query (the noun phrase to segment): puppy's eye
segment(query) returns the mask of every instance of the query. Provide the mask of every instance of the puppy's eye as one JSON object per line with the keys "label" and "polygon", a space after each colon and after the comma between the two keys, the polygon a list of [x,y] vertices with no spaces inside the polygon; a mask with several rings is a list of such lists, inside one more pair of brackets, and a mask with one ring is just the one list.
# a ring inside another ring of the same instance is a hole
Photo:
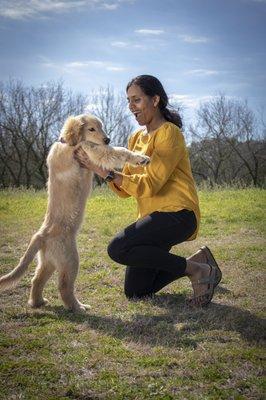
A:
{"label": "puppy's eye", "polygon": [[89,132],[90,130],[91,132],[96,130],[93,128],[89,128]]}

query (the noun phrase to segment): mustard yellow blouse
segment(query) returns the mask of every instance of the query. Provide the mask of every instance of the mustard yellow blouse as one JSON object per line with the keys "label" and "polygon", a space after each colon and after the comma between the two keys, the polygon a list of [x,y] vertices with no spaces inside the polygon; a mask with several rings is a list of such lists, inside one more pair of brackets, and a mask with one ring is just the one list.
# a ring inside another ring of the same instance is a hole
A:
{"label": "mustard yellow blouse", "polygon": [[187,240],[192,240],[197,236],[200,219],[199,203],[186,146],[182,132],[177,126],[169,122],[165,122],[156,130],[149,133],[145,133],[141,130],[137,131],[130,137],[128,145],[129,149],[151,157],[150,163],[146,166],[133,166],[127,163],[122,170],[122,184],[119,189],[114,183],[110,182],[108,185],[115,193],[124,198],[131,196],[136,198],[138,205],[138,218],[143,217],[155,211],[177,211],[186,209],[194,211],[197,221],[197,231]]}

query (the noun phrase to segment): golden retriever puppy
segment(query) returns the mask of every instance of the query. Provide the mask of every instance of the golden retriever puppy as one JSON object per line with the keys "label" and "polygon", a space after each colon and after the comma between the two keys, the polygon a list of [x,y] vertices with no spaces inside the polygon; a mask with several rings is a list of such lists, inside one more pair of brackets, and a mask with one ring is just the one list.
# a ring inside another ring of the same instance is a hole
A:
{"label": "golden retriever puppy", "polygon": [[117,148],[109,146],[109,139],[103,130],[101,121],[93,115],[82,115],[68,118],[65,123],[61,132],[59,141],[52,145],[47,160],[49,175],[47,186],[48,190],[48,204],[44,221],[38,232],[34,234],[25,253],[14,270],[0,278],[0,291],[16,285],[38,252],[38,264],[32,282],[29,301],[29,306],[38,307],[44,305],[47,301],[43,296],[43,288],[55,270],[57,270],[59,279],[59,290],[64,304],[67,309],[74,311],[82,311],[90,307],[78,301],[74,289],[74,283],[78,273],[79,263],[79,258],[76,241],[77,232],[82,222],[86,201],[92,186],[93,172],[87,169],[81,168],[73,156],[73,151],[81,145],[93,162],[107,169],[113,169],[122,167],[126,161],[133,164],[145,164],[150,161],[147,156],[134,153],[124,148]]}

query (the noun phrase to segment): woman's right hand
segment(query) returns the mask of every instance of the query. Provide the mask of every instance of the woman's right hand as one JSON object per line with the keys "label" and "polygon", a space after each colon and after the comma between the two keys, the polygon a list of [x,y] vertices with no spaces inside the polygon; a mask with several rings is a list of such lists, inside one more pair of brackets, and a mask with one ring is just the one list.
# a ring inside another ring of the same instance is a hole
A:
{"label": "woman's right hand", "polygon": [[83,168],[92,169],[93,165],[85,151],[80,147],[79,146],[76,150],[75,148],[73,155],[75,160],[78,161],[79,165]]}
{"label": "woman's right hand", "polygon": [[98,175],[104,179],[109,173],[109,171],[100,167],[97,166],[93,163],[91,161],[87,154],[82,148],[83,147],[77,147],[79,148],[75,149],[73,155],[75,160],[78,161],[79,165],[83,168],[85,168],[91,170]]}

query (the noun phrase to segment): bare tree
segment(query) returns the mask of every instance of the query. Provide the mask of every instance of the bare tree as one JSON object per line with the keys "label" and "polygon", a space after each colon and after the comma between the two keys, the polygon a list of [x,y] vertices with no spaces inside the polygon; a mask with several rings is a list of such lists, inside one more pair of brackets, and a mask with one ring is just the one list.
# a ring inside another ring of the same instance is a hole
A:
{"label": "bare tree", "polygon": [[226,162],[230,157],[233,150],[226,143],[224,136],[224,131],[231,120],[231,116],[230,109],[227,109],[224,105],[223,96],[221,96],[219,100],[215,99],[207,102],[201,105],[197,113],[198,119],[196,126],[190,126],[190,132],[194,142],[191,146],[191,158],[194,174],[201,176],[205,179],[208,179],[212,183],[222,183],[222,176],[225,172],[224,170]]}
{"label": "bare tree", "polygon": [[66,117],[71,114],[79,114],[84,110],[85,104],[85,97],[81,95],[75,95],[70,91],[64,90],[62,82],[50,82],[37,88],[25,86],[21,81],[11,80],[9,82],[0,84],[0,171],[1,181],[0,185],[3,187],[11,185],[16,186],[24,185],[28,187],[32,185],[38,187],[44,186],[47,178],[46,160],[49,149],[54,140],[58,137],[59,131]]}
{"label": "bare tree", "polygon": [[240,162],[240,166],[238,169],[244,176],[248,177],[255,186],[262,184],[263,175],[262,172],[265,168],[266,143],[264,133],[265,135],[265,125],[259,123],[259,121],[253,110],[251,110],[246,102],[241,102],[231,102],[227,105],[232,108],[232,130],[225,131],[224,136],[238,158]]}
{"label": "bare tree", "polygon": [[215,183],[231,182],[238,179],[256,185],[262,184],[263,180],[263,172],[265,168],[265,139],[259,131],[263,129],[263,125],[259,125],[254,113],[248,106],[247,102],[242,102],[237,100],[233,100],[221,94],[212,100],[202,104],[198,112],[198,121],[195,127],[190,127],[190,131],[194,140],[191,146],[191,156],[193,171],[196,175]]}

